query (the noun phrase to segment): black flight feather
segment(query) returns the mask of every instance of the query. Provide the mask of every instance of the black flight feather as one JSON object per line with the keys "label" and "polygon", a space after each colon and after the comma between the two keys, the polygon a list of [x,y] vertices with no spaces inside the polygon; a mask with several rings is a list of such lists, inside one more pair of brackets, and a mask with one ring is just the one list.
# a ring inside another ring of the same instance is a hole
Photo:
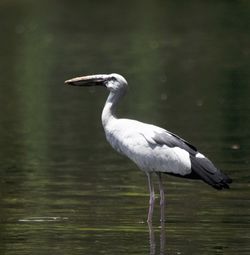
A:
{"label": "black flight feather", "polygon": [[232,182],[232,180],[215,167],[213,163],[209,159],[205,157],[195,157],[199,153],[197,148],[185,140],[171,132],[165,131],[166,132],[156,133],[153,139],[157,144],[162,145],[166,145],[169,147],[178,147],[188,152],[190,157],[191,165],[191,173],[184,175],[175,174],[171,173],[166,173],[168,174],[181,177],[192,179],[200,179],[202,180],[216,189],[230,188],[228,184]]}
{"label": "black flight feather", "polygon": [[192,172],[205,182],[207,183],[216,189],[230,188],[228,184],[232,182],[232,180],[215,167],[213,163],[207,158],[206,157],[202,158],[196,157],[190,155],[191,164],[191,168]]}

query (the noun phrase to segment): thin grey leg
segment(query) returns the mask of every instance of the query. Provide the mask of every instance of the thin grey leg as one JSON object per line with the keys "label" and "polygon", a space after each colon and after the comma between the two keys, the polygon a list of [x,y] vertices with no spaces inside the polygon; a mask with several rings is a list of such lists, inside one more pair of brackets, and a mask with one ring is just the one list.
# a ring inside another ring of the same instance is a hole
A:
{"label": "thin grey leg", "polygon": [[161,222],[165,222],[165,200],[164,189],[162,181],[162,176],[160,172],[158,173],[157,174],[159,179],[159,183],[160,197],[160,201],[161,217]]}
{"label": "thin grey leg", "polygon": [[148,181],[149,190],[150,194],[149,205],[148,215],[147,222],[152,222],[153,211],[154,207],[155,196],[154,192],[154,188],[152,180],[152,173],[147,173]]}

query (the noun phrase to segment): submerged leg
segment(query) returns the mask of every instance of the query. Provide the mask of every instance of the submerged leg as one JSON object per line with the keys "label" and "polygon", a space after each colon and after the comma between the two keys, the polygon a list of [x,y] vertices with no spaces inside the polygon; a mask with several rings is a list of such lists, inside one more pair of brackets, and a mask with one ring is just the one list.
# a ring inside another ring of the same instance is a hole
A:
{"label": "submerged leg", "polygon": [[161,222],[164,222],[165,220],[165,200],[164,189],[162,181],[162,176],[160,172],[157,173],[159,179],[159,183],[160,197],[160,201],[161,217]]}
{"label": "submerged leg", "polygon": [[148,181],[149,190],[150,194],[149,205],[148,215],[147,222],[152,222],[153,211],[154,207],[155,194],[154,193],[154,188],[152,180],[152,173],[147,173]]}

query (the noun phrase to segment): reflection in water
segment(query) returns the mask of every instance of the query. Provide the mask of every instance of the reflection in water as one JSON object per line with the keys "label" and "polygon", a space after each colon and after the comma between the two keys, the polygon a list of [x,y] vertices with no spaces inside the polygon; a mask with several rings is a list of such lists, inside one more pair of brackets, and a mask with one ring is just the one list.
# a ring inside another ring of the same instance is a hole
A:
{"label": "reflection in water", "polygon": [[52,217],[29,217],[17,220],[20,222],[48,222],[63,221],[68,220],[68,217],[59,217],[56,216]]}
{"label": "reflection in water", "polygon": [[[155,232],[153,226],[151,222],[148,223],[149,233],[149,237],[150,251],[150,255],[156,255],[156,249]],[[161,221],[160,230],[160,249],[159,253],[160,255],[164,255],[165,253],[166,232],[165,227],[165,222],[163,221]]]}
{"label": "reflection in water", "polygon": [[156,248],[155,239],[154,228],[153,230],[152,222],[148,222],[149,233],[149,237],[150,251],[150,255],[154,255],[155,253]]}
{"label": "reflection in water", "polygon": [[165,232],[166,234],[165,229],[165,222],[162,221],[161,223],[161,227],[160,240],[160,254],[163,255],[165,250],[165,240],[166,236]]}

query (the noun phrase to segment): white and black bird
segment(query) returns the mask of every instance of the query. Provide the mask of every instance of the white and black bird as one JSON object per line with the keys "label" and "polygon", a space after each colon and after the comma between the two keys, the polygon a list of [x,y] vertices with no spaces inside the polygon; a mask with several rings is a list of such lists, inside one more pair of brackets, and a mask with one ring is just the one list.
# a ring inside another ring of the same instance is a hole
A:
{"label": "white and black bird", "polygon": [[164,193],[162,181],[162,173],[193,179],[201,179],[206,183],[219,190],[225,188],[229,188],[229,184],[232,180],[215,167],[213,163],[196,149],[196,147],[173,133],[154,125],[148,124],[135,120],[122,118],[118,118],[115,113],[116,107],[121,98],[125,95],[128,85],[124,77],[118,74],[100,74],[74,78],[64,82],[69,85],[80,86],[105,86],[110,92],[102,112],[102,122],[107,140],[115,150],[131,159],[140,169],[146,173],[148,180],[150,195],[148,216],[147,221],[151,223],[152,219],[155,197],[154,192],[154,188],[152,180],[152,174],[157,173],[159,180],[161,215],[161,221],[164,221]]}

